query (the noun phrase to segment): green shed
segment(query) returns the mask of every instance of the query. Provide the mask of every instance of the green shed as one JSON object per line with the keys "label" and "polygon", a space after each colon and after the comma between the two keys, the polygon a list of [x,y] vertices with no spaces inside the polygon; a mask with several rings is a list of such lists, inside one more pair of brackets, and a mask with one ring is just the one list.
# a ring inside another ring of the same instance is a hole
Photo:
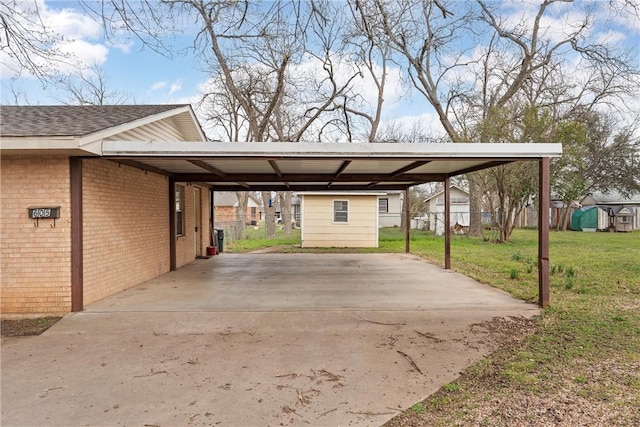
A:
{"label": "green shed", "polygon": [[608,226],[608,216],[607,212],[595,206],[590,206],[581,208],[574,212],[571,218],[571,229],[577,231],[588,231],[605,230]]}

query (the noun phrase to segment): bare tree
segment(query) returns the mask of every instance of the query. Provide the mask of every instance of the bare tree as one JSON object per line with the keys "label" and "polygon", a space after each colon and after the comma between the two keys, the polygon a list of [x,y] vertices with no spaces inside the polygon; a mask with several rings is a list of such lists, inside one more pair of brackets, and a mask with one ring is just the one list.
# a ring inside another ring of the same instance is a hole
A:
{"label": "bare tree", "polygon": [[[16,85],[15,81],[11,81],[8,87],[8,91],[2,91],[3,97],[3,101],[1,102],[11,105],[29,105],[29,101],[27,95],[24,90]],[[8,93],[11,96],[7,98],[4,95]]]}
{"label": "bare tree", "polygon": [[113,105],[131,103],[131,98],[119,91],[112,88],[107,77],[105,68],[97,62],[93,62],[89,67],[79,70],[78,75],[71,75],[65,79],[63,94],[66,96],[58,99],[61,103],[69,105]]}
{"label": "bare tree", "polygon": [[372,142],[379,140],[378,133],[381,123],[385,91],[388,79],[388,68],[391,58],[391,45],[384,39],[378,39],[376,29],[371,27],[373,19],[367,15],[368,11],[355,2],[348,4],[352,17],[351,29],[345,36],[354,62],[359,68],[364,70],[361,74],[361,78],[368,77],[374,85],[377,96],[373,105],[369,105],[367,101],[363,99],[361,95],[356,93],[343,96],[343,110],[345,114],[345,126],[349,141],[352,141],[352,120],[349,120],[349,115],[354,116],[354,119],[365,119],[366,140]]}
{"label": "bare tree", "polygon": [[57,81],[57,66],[70,63],[70,54],[64,52],[58,47],[60,42],[64,41],[64,37],[47,27],[41,16],[40,2],[33,0],[1,0],[0,5],[0,52],[3,66],[11,70],[17,78],[25,74],[32,75],[45,83],[52,81]]}
{"label": "bare tree", "polygon": [[[500,3],[472,2],[421,1],[403,0],[392,2],[352,0],[357,7],[365,9],[369,27],[378,29],[378,37],[391,45],[398,56],[398,61],[406,64],[408,79],[432,106],[449,138],[454,142],[479,140],[478,127],[487,122],[493,111],[511,107],[528,95],[533,107],[545,106],[551,100],[542,88],[564,86],[573,89],[565,95],[555,99],[556,105],[563,104],[569,109],[579,104],[600,104],[613,101],[636,86],[638,72],[629,54],[589,36],[589,31],[595,18],[586,5],[580,10],[581,18],[565,28],[560,37],[551,36],[543,22],[554,14],[554,0],[541,1],[530,17],[523,16],[515,21],[501,16]],[[472,174],[469,178],[471,194],[471,233],[476,234],[481,231],[480,216],[481,197]],[[576,62],[584,70],[591,70],[590,78],[585,80],[570,79],[575,73]],[[574,61],[569,65],[567,58]],[[571,64],[573,73],[568,72]]]}
{"label": "bare tree", "polygon": [[[191,6],[199,15],[203,24],[202,37],[206,36],[206,45],[211,47],[212,65],[219,73],[225,88],[221,91],[224,106],[223,111],[228,136],[249,141],[300,141],[325,115],[334,111],[334,102],[347,92],[353,76],[342,80],[335,72],[335,56],[332,49],[336,44],[336,22],[328,19],[331,3],[321,7],[315,4],[299,4],[283,2],[275,2],[266,12],[249,4],[227,3],[216,3],[206,4],[193,1],[181,3]],[[311,57],[323,72],[319,74],[314,70],[314,76],[300,74],[300,60]],[[266,215],[267,237],[275,236],[275,215]],[[262,200],[272,200],[271,192],[263,192]],[[285,221],[285,226],[290,232],[291,223]],[[227,21],[229,17],[235,18],[234,25]],[[307,42],[312,36],[314,43]],[[321,130],[325,125],[318,125]]]}

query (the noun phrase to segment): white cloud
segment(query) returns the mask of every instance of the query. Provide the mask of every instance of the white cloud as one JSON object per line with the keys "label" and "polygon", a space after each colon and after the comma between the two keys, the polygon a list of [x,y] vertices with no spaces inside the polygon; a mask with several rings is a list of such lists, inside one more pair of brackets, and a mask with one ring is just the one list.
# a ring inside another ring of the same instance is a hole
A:
{"label": "white cloud", "polygon": [[124,53],[129,53],[131,52],[131,48],[134,46],[134,42],[130,40],[124,40],[119,42],[117,41],[113,41],[113,39],[109,45],[119,50]]}
{"label": "white cloud", "polygon": [[48,8],[44,1],[40,0],[42,3],[40,10],[42,20],[46,28],[67,38],[74,39],[82,39],[84,38],[97,39],[101,36],[102,32],[100,24],[90,17],[67,8],[56,10]]}
{"label": "white cloud", "polygon": [[160,81],[155,83],[151,86],[151,90],[153,91],[156,91],[163,88],[167,85],[167,82],[165,81]]}
{"label": "white cloud", "polygon": [[107,60],[108,48],[101,44],[93,44],[80,39],[58,44],[56,48],[74,58],[78,61],[81,69],[91,64],[102,64]]}
{"label": "white cloud", "polygon": [[598,34],[595,39],[596,43],[600,44],[609,45],[616,45],[624,41],[627,37],[627,35],[621,32],[617,31],[609,31],[607,32],[603,32]]}
{"label": "white cloud", "polygon": [[180,80],[176,80],[170,85],[169,94],[169,95],[173,95],[176,92],[180,91],[182,88],[182,83]]}

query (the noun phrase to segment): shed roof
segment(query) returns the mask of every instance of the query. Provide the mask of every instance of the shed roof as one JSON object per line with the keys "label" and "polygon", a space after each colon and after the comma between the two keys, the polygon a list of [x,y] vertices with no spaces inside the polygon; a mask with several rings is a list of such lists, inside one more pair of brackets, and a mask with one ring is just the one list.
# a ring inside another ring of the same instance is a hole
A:
{"label": "shed roof", "polygon": [[[424,201],[427,202],[437,197],[438,197],[444,193],[444,189],[443,189],[425,199]],[[457,189],[462,192],[469,196],[470,192],[457,185],[454,184],[449,187],[452,189]]]}

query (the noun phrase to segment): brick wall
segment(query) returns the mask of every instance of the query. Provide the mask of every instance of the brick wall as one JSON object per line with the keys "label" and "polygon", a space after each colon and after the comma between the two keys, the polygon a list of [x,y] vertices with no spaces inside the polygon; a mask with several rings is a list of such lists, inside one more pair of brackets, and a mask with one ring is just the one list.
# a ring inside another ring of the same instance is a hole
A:
{"label": "brick wall", "polygon": [[[0,274],[2,314],[28,314],[61,313],[70,311],[71,306],[70,275],[70,253],[71,247],[70,224],[70,215],[69,162],[68,158],[40,157],[41,158],[3,157],[0,161],[1,191]],[[60,206],[60,218],[55,221],[55,228],[53,220],[39,220],[39,226],[35,227],[36,221],[28,218],[27,207],[51,207]]]}
{"label": "brick wall", "polygon": [[84,240],[84,304],[87,304],[160,275],[169,271],[169,222],[168,181],[166,177],[109,161],[97,159],[83,160],[83,210]]}
{"label": "brick wall", "polygon": [[[34,315],[69,312],[71,308],[71,255],[69,158],[30,158],[13,156],[1,158],[1,216],[0,255],[1,311],[3,315],[20,314]],[[85,305],[163,274],[169,271],[169,212],[168,179],[163,176],[100,159],[84,159],[83,164],[83,277]],[[185,185],[185,235],[177,239],[177,267],[193,261],[196,255],[194,201],[196,186]],[[209,193],[207,187],[199,187],[201,212],[198,229],[202,231],[200,253],[205,255],[209,240]],[[54,229],[52,220],[40,220],[38,228],[28,217],[27,207],[50,207],[61,206],[60,216]]]}

